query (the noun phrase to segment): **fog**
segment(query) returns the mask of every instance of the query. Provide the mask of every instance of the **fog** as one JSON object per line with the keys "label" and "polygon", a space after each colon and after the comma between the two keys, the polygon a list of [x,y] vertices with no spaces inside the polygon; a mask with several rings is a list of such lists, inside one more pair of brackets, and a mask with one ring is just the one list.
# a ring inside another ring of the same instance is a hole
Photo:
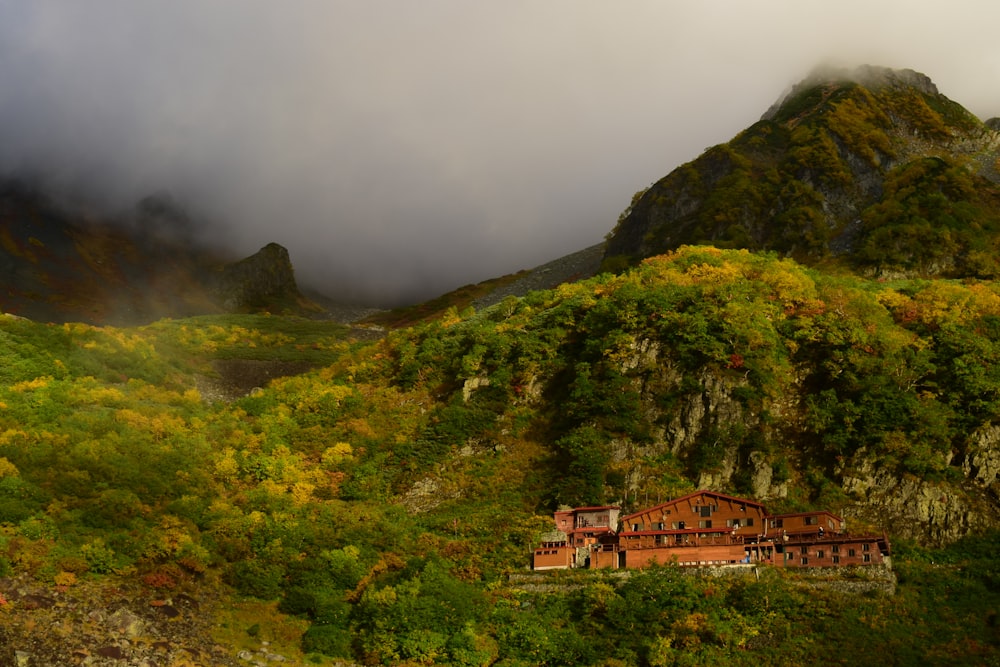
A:
{"label": "fog", "polygon": [[929,75],[942,92],[985,119],[1000,114],[1000,45],[995,34],[1000,6],[992,2],[779,2],[548,0],[290,0],[174,0],[156,3],[127,0],[0,0],[0,172],[40,172],[56,191],[92,198],[111,208],[124,208],[151,192],[170,191],[199,222],[202,237],[244,256],[273,241],[288,247],[300,282],[346,300],[392,305],[434,296],[459,286],[537,265],[601,241],[635,192],[754,122],[785,90],[820,64],[870,64],[914,69]]}

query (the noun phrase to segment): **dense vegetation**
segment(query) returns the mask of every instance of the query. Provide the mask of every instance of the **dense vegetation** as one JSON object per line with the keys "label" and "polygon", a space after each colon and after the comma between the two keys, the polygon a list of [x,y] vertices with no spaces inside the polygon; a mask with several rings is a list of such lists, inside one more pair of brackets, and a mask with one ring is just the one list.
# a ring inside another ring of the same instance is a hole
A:
{"label": "dense vegetation", "polygon": [[809,264],[838,262],[865,274],[994,278],[1000,275],[997,240],[1000,229],[1000,193],[996,170],[998,155],[994,136],[972,113],[935,91],[897,82],[865,85],[835,78],[802,85],[773,112],[726,143],[716,146],[640,193],[609,237],[609,270],[689,244],[710,244],[717,247],[775,251]]}
{"label": "dense vegetation", "polygon": [[[1000,601],[995,532],[937,550],[906,544],[897,552],[898,593],[891,597],[814,589],[790,575],[766,571],[760,578],[702,579],[667,569],[628,577],[550,578],[568,585],[539,593],[508,582],[508,575],[523,570],[557,503],[623,502],[632,510],[650,498],[694,490],[700,474],[717,470],[724,449],[761,452],[790,493],[776,508],[852,505],[840,482],[859,456],[883,468],[959,486],[959,461],[971,431],[1000,417],[1000,291],[994,283],[922,282],[881,283],[826,276],[775,256],[687,247],[630,271],[505,301],[481,313],[456,312],[370,345],[350,341],[345,327],[271,315],[171,319],[131,330],[0,318],[0,575],[25,574],[61,587],[98,577],[129,577],[165,593],[210,586],[232,595],[279,602],[252,631],[267,634],[292,615],[309,621],[299,646],[317,662],[340,656],[372,664],[545,665],[801,664],[857,651],[895,656],[900,665],[925,654],[937,664],[995,661],[1000,649],[996,610]],[[221,360],[313,367],[311,371],[280,378],[231,402],[208,400]],[[672,449],[671,425],[684,402],[704,394],[716,385],[743,417],[704,425],[697,437]],[[743,459],[724,491],[751,491]],[[777,408],[792,394],[803,397],[799,406]]]}

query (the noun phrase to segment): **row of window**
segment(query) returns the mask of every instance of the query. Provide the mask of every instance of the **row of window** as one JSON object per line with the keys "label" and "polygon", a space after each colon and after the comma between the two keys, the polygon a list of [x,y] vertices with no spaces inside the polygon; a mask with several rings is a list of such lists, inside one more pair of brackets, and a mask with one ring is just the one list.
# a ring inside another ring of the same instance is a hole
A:
{"label": "row of window", "polygon": [[[804,526],[819,526],[819,516],[806,516],[802,517]],[[770,528],[780,528],[784,527],[784,519],[770,519]],[[836,529],[836,524],[832,519],[827,518],[826,522],[829,529]]]}
{"label": "row of window", "polygon": [[[836,554],[840,554],[840,545],[832,545],[831,548],[832,553]],[[848,557],[855,557],[856,553],[856,548],[848,548]],[[864,543],[866,544],[862,544],[862,552],[870,552],[870,544]],[[809,546],[800,546],[800,553],[804,554],[808,554]],[[818,557],[823,557],[824,551],[821,549],[816,552]]]}
{"label": "row of window", "polygon": [[[871,563],[871,555],[868,553],[863,554],[863,563]],[[832,564],[840,564],[840,556],[836,555],[832,555]],[[809,565],[809,557],[803,556],[801,559],[801,565]],[[824,558],[822,552],[818,552],[816,558],[820,559]],[[786,560],[791,560],[791,554],[786,552]]]}
{"label": "row of window", "polygon": [[[750,527],[754,526],[754,520],[751,516],[741,519],[726,519],[726,526],[739,528],[743,526]],[[682,530],[688,528],[685,521],[675,521],[670,523],[670,529],[675,530]],[[664,522],[655,522],[650,524],[650,530],[666,530],[668,525]],[[702,519],[698,521],[698,528],[713,528],[712,520],[708,519]],[[631,526],[634,533],[645,529],[645,524],[641,523],[633,523]]]}

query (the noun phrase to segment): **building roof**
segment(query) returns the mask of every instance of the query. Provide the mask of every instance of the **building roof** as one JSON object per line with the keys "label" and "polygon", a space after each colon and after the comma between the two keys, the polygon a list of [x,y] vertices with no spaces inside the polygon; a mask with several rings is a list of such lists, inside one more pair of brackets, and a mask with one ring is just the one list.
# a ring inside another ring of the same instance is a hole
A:
{"label": "building roof", "polygon": [[568,511],[577,512],[585,512],[609,510],[620,510],[620,506],[593,506],[591,507],[580,507],[574,508]]}
{"label": "building roof", "polygon": [[758,507],[763,511],[765,508],[763,504],[752,500],[731,496],[717,492],[705,490],[700,490],[695,492],[676,498],[622,517],[621,520],[624,522],[631,518],[651,512],[684,501],[700,496],[711,496],[737,503]]}

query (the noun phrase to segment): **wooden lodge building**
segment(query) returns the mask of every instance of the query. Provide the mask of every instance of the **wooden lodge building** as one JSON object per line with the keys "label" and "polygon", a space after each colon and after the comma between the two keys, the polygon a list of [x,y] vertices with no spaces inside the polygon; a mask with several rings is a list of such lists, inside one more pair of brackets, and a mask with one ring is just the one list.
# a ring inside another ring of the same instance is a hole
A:
{"label": "wooden lodge building", "polygon": [[614,506],[588,507],[557,511],[554,516],[555,529],[534,552],[532,568],[536,570],[577,567],[592,568],[641,568],[654,563],[690,566],[766,563],[781,567],[814,567],[887,563],[890,553],[887,535],[852,535],[847,533],[844,519],[826,510],[772,515],[759,502],[703,490],[624,516]]}

